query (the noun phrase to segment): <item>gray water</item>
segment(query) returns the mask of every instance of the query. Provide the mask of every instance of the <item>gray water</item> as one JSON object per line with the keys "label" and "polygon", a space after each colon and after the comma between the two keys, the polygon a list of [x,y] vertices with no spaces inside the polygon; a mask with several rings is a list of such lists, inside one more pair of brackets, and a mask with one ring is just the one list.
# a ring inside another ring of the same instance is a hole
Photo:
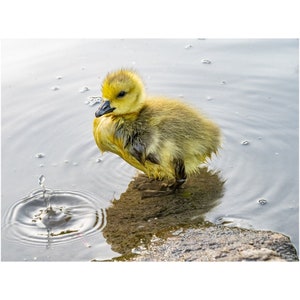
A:
{"label": "gray water", "polygon": [[[223,133],[223,147],[219,154],[208,163],[209,169],[219,171],[222,178],[226,180],[224,196],[220,199],[220,203],[206,214],[206,220],[219,224],[275,231],[288,235],[298,250],[299,239],[298,114],[298,84],[299,80],[298,39],[228,40],[193,39],[159,40],[126,40],[3,40],[1,44],[2,60],[1,128],[2,150],[1,174],[2,242],[2,260],[18,261],[59,260],[105,260],[121,255],[112,250],[101,233],[106,224],[106,211],[114,198],[119,198],[136,173],[135,169],[116,156],[110,153],[101,154],[94,142],[92,134],[92,123],[97,105],[92,106],[87,103],[90,96],[100,96],[101,83],[107,72],[123,67],[134,67],[143,77],[149,94],[176,97],[202,111],[220,125]],[[45,178],[45,186],[49,191],[57,216],[68,221],[55,227],[43,224],[44,205],[38,180],[42,174]]]}

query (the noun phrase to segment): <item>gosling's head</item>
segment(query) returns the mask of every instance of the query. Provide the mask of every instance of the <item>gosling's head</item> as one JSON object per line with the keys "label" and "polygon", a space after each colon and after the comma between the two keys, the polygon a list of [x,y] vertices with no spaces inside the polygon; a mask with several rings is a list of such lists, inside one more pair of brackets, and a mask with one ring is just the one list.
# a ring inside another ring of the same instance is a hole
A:
{"label": "gosling's head", "polygon": [[123,69],[116,71],[108,74],[104,80],[102,84],[102,96],[105,101],[96,112],[94,116],[98,117],[109,113],[113,115],[123,115],[135,113],[139,112],[143,105],[144,95],[144,86],[142,81],[138,75],[134,71]]}

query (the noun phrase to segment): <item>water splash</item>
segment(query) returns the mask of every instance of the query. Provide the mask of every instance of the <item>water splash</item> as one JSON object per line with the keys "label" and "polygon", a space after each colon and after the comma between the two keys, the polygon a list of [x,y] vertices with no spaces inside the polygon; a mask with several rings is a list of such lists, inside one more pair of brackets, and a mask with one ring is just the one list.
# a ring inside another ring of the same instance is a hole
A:
{"label": "water splash", "polygon": [[50,237],[52,228],[62,225],[70,221],[72,217],[72,216],[71,212],[67,209],[61,206],[57,206],[53,207],[50,200],[51,198],[51,194],[49,191],[47,194],[47,190],[45,186],[45,180],[46,180],[44,175],[41,175],[38,180],[38,183],[42,189],[42,198],[44,201],[46,205],[46,209],[40,209],[39,213],[35,215],[33,220],[39,227],[43,227],[47,229],[48,233],[48,237],[49,235]]}
{"label": "water splash", "polygon": [[42,189],[43,197],[44,200],[46,204],[46,211],[51,211],[52,209],[50,202],[50,197],[46,196],[45,178],[45,176],[43,175],[41,175],[38,180],[38,183]]}
{"label": "water splash", "polygon": [[39,178],[38,183],[42,188],[44,192],[45,190],[45,184],[44,186],[45,179],[44,175],[41,175]]}
{"label": "water splash", "polygon": [[42,174],[38,179],[38,183],[41,188],[35,191],[12,206],[4,217],[6,226],[5,227],[6,236],[18,243],[28,243],[32,245],[46,245],[46,249],[53,249],[59,244],[77,240],[86,248],[92,248],[91,236],[97,235],[106,224],[106,217],[105,210],[99,207],[99,199],[96,199],[91,195],[79,192],[51,190],[45,186],[46,177]]}
{"label": "water splash", "polygon": [[103,101],[102,97],[96,96],[91,96],[87,98],[89,99],[85,101],[85,104],[89,106],[93,106],[102,102]]}

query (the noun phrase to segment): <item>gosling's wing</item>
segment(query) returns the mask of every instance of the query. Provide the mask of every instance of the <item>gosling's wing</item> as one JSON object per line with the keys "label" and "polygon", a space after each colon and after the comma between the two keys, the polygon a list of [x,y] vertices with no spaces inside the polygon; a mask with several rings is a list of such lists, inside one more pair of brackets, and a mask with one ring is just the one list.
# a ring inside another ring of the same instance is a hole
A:
{"label": "gosling's wing", "polygon": [[128,139],[125,145],[125,147],[130,154],[137,159],[140,163],[144,165],[146,160],[147,160],[155,164],[159,164],[160,163],[159,159],[157,155],[153,153],[150,153],[147,151],[148,147],[150,141],[145,136],[135,133],[128,138]]}
{"label": "gosling's wing", "polygon": [[129,137],[125,145],[125,147],[130,154],[134,157],[141,163],[144,165],[146,158],[146,144],[136,133]]}

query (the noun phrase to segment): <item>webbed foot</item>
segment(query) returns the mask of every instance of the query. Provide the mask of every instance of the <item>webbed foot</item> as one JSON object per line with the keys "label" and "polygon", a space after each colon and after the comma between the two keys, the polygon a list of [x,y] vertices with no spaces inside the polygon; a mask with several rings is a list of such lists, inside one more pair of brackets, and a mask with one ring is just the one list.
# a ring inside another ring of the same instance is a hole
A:
{"label": "webbed foot", "polygon": [[177,180],[172,184],[170,184],[162,183],[159,190],[156,190],[146,189],[141,192],[141,197],[142,199],[146,198],[155,197],[161,197],[173,194],[174,194],[179,191],[178,190],[183,188],[182,186],[186,180],[187,179],[179,179],[181,180]]}

